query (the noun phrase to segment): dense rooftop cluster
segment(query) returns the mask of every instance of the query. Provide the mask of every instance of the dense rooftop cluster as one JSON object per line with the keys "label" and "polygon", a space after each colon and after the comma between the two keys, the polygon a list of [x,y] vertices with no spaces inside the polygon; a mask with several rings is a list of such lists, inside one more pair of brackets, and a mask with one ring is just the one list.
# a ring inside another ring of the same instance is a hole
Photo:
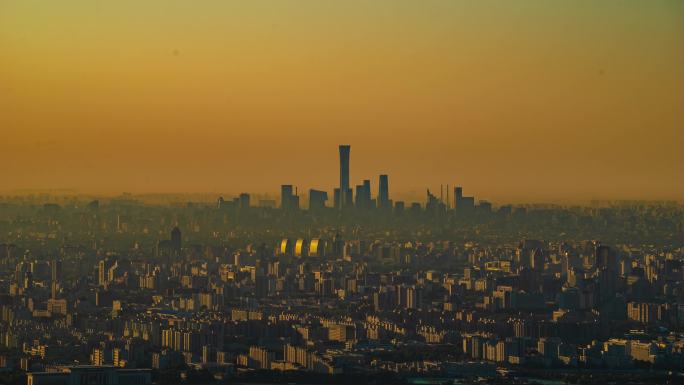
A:
{"label": "dense rooftop cluster", "polygon": [[664,203],[623,203],[589,207],[507,206],[458,211],[429,196],[427,204],[400,212],[379,207],[319,208],[315,210],[263,207],[201,203],[166,205],[144,204],[131,197],[91,202],[73,198],[5,198],[0,210],[0,365],[8,374],[0,374],[5,382],[26,381],[11,374],[27,373],[32,385],[70,378],[102,368],[125,384],[126,378],[164,383],[240,380],[280,381],[391,378],[397,382],[418,378],[448,379],[477,377],[523,383],[531,376],[571,375],[582,370],[644,369],[644,376],[684,370],[684,236],[681,206]]}

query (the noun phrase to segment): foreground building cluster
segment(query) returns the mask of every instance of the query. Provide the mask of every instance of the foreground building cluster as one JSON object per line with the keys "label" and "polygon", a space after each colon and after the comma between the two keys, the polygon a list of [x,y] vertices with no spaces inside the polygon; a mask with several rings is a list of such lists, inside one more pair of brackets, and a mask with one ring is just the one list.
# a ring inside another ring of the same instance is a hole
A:
{"label": "foreground building cluster", "polygon": [[[684,273],[682,248],[635,245],[609,246],[597,241],[469,241],[377,238],[369,239],[359,232],[323,231],[315,238],[286,237],[242,246],[185,243],[189,237],[176,227],[147,249],[121,240],[122,248],[60,247],[55,254],[21,250],[16,245],[2,244],[4,293],[0,297],[0,344],[3,350],[0,362],[5,369],[27,371],[30,385],[74,383],[75,373],[99,373],[112,384],[149,383],[153,373],[171,373],[179,379],[192,373],[208,373],[212,379],[225,379],[260,371],[297,372],[328,375],[389,372],[401,376],[497,376],[496,368],[516,371],[526,368],[659,368],[680,369],[684,360]],[[128,231],[118,228],[115,233],[124,236]]]}

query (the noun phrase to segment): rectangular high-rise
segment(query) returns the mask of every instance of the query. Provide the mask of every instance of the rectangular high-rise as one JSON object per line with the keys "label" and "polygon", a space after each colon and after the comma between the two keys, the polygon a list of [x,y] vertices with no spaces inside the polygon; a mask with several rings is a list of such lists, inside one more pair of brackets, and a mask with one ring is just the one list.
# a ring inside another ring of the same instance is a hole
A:
{"label": "rectangular high-rise", "polygon": [[370,209],[372,204],[370,180],[364,180],[362,185],[356,185],[356,205],[357,209],[366,210]]}
{"label": "rectangular high-rise", "polygon": [[454,206],[455,210],[460,210],[462,205],[463,193],[462,187],[458,186],[454,188]]}
{"label": "rectangular high-rise", "polygon": [[239,196],[239,208],[242,209],[249,209],[250,207],[250,194],[246,193],[241,193]]}
{"label": "rectangular high-rise", "polygon": [[475,198],[473,197],[463,196],[463,190],[460,186],[454,188],[454,211],[460,214],[467,213],[472,213],[475,207]]}
{"label": "rectangular high-rise", "polygon": [[388,179],[388,175],[383,174],[379,176],[379,184],[378,203],[379,208],[389,208],[389,198]]}
{"label": "rectangular high-rise", "polygon": [[363,209],[367,210],[371,208],[371,201],[372,203],[371,194],[371,189],[370,180],[364,180],[363,183],[363,196],[362,200],[363,204]]}
{"label": "rectangular high-rise", "polygon": [[284,210],[291,210],[293,205],[293,198],[294,196],[293,192],[294,190],[292,185],[281,185],[281,209]]}
{"label": "rectangular high-rise", "polygon": [[323,210],[325,207],[325,203],[328,199],[328,193],[324,191],[314,190],[316,189],[310,189],[309,194],[309,210]]}
{"label": "rectangular high-rise", "polygon": [[340,165],[340,207],[345,207],[351,204],[351,201],[347,200],[350,188],[349,166],[350,152],[350,145],[339,145]]}

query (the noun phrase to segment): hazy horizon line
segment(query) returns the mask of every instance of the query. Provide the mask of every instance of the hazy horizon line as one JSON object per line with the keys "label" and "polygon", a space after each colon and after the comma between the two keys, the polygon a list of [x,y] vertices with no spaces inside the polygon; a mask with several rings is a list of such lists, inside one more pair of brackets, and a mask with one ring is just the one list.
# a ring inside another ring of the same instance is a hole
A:
{"label": "hazy horizon line", "polygon": [[[194,197],[197,202],[212,202],[220,198],[236,198],[244,192],[255,198],[268,199],[275,199],[277,204],[280,192],[265,192],[243,191],[239,192],[219,191],[159,191],[137,192],[133,191],[103,192],[87,191],[74,188],[19,188],[14,189],[0,190],[0,198],[25,197],[36,195],[46,195],[57,198],[62,197],[76,197],[110,199],[125,197],[142,198],[146,197],[169,198]],[[639,202],[648,203],[672,203],[684,206],[684,199],[635,198],[619,197],[567,198],[545,198],[487,199],[485,195],[475,194],[476,202],[489,202],[495,206],[516,205],[573,205],[588,206],[600,203]],[[425,197],[415,192],[398,191],[391,194],[393,201],[403,201],[407,203],[424,203]],[[303,203],[308,202],[307,189],[303,189],[300,193]],[[439,197],[439,190],[429,189],[433,194]],[[450,191],[449,200],[452,204],[453,196]],[[258,208],[258,201],[254,201],[253,205]],[[446,200],[447,197],[445,193],[442,199]],[[324,189],[314,189],[321,191],[329,191]],[[332,203],[332,198],[327,201]],[[196,199],[202,197],[206,199]]]}

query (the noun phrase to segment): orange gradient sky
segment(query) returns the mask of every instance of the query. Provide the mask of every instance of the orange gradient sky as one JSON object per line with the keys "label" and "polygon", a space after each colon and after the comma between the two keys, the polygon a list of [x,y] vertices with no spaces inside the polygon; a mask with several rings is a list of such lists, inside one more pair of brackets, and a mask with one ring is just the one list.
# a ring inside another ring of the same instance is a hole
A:
{"label": "orange gradient sky", "polygon": [[166,192],[276,192],[283,183],[329,190],[339,182],[337,144],[350,143],[352,185],[370,177],[376,194],[378,173],[389,173],[392,196],[422,195],[426,186],[439,191],[439,184],[463,184],[466,194],[499,202],[544,201],[585,201],[589,199],[684,199],[684,1],[551,1],[547,0],[489,1],[386,0],[310,1],[129,0],[111,1],[73,0],[0,0],[0,190],[68,188],[95,194]]}

